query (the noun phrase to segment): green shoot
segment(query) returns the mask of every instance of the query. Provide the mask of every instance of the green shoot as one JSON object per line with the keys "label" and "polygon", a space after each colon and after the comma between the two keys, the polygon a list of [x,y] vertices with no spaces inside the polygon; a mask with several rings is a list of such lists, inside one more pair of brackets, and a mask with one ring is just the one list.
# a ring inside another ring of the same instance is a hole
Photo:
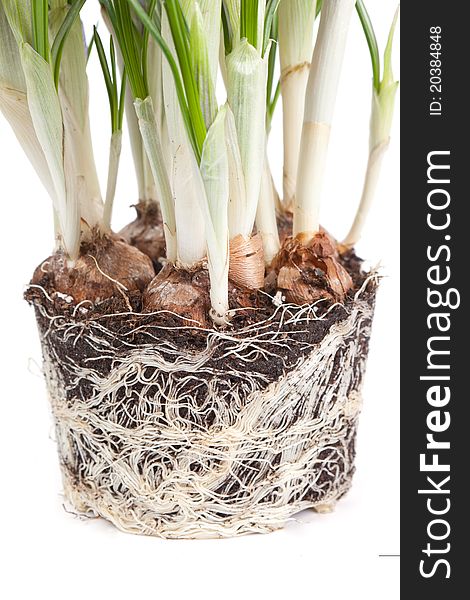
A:
{"label": "green shoot", "polygon": [[200,103],[199,92],[192,67],[192,63],[189,38],[187,25],[184,19],[178,0],[166,0],[165,6],[176,51],[184,84],[186,96],[191,117],[191,121],[198,152],[198,163],[200,160],[203,146],[206,135],[206,128]]}
{"label": "green shoot", "polygon": [[317,18],[320,13],[322,7],[323,1],[324,0],[317,0],[316,9],[315,18]]}
{"label": "green shoot", "polygon": [[[392,24],[384,53],[382,81],[378,73],[378,85],[375,81],[377,75],[374,71],[374,81],[372,97],[372,106],[370,123],[369,156],[362,194],[359,206],[350,230],[343,243],[345,247],[353,247],[359,240],[375,198],[383,160],[389,145],[398,82],[394,78],[392,68],[392,52],[394,33],[398,17],[398,10],[397,8]],[[370,30],[373,34],[372,24],[370,24]],[[373,66],[377,62],[373,57]]]}
{"label": "green shoot", "polygon": [[124,110],[124,105],[125,85],[126,73],[124,69],[120,90],[118,84],[117,77],[116,60],[114,44],[112,37],[110,37],[110,58],[111,70],[110,70],[104,48],[96,27],[94,27],[94,33],[93,38],[97,51],[107,91],[110,108],[112,133],[122,130],[122,126]]}
{"label": "green shoot", "polygon": [[[189,124],[190,122],[189,115],[186,104],[186,111],[185,109],[186,99],[184,89],[179,71],[178,66],[165,41],[163,38],[159,29],[149,15],[143,8],[138,0],[127,0],[132,6],[137,16],[140,20],[146,30],[150,33],[162,50],[163,53],[168,61],[174,77],[182,112],[187,114],[185,118],[185,123],[187,117]],[[100,0],[107,8],[110,3],[109,0]],[[117,38],[122,51],[120,37]],[[134,93],[134,97],[139,98],[141,97]]]}
{"label": "green shoot", "polygon": [[32,18],[33,40],[33,47],[38,54],[48,63],[50,62],[50,51],[48,27],[48,10],[49,12],[48,0],[36,0],[32,2]]}
{"label": "green shoot", "polygon": [[240,27],[240,39],[246,38],[251,45],[256,48],[258,47],[258,22],[259,0],[241,0]]}
{"label": "green shoot", "polygon": [[240,40],[240,11],[241,9],[240,0],[222,0],[222,12],[221,10],[222,27],[224,38],[225,55],[231,54],[235,46]]}
{"label": "green shoot", "polygon": [[230,54],[233,48],[233,34],[232,30],[229,16],[227,6],[223,1],[221,14],[222,20],[222,26],[224,39],[224,43],[225,55]]}
{"label": "green shoot", "polygon": [[384,60],[383,77],[381,82],[380,87],[387,86],[394,82],[393,72],[392,67],[392,57],[393,43],[396,26],[398,20],[399,12],[399,8],[397,8],[392,24],[390,29],[386,47],[384,53]]}
{"label": "green shoot", "polygon": [[187,132],[198,163],[200,162],[202,149],[206,134],[206,128],[200,102],[199,93],[192,66],[188,28],[177,0],[167,0],[165,6],[178,59],[177,63],[167,44],[153,21],[142,7],[138,0],[128,0],[141,22],[153,37],[161,49],[170,66],[174,79],[180,107]]}
{"label": "green shoot", "polygon": [[121,86],[119,100],[119,106],[117,118],[117,126],[118,130],[122,130],[123,121],[124,117],[125,105],[126,89],[127,77],[126,72],[124,67],[122,74],[121,81]]}
{"label": "green shoot", "polygon": [[398,8],[395,14],[389,34],[386,47],[384,52],[383,73],[381,71],[380,55],[376,38],[372,23],[362,0],[358,0],[356,5],[365,33],[370,52],[373,72],[373,106],[371,124],[371,150],[376,146],[387,142],[392,122],[396,90],[398,85],[393,76],[391,59],[394,34],[398,16]]}
{"label": "green shoot", "polygon": [[363,1],[364,0],[357,0],[356,5],[356,9],[358,13],[366,38],[370,53],[373,73],[373,84],[376,91],[378,92],[380,88],[380,57],[377,40],[375,34],[371,20]]}
{"label": "green shoot", "polygon": [[86,58],[86,64],[88,65],[89,60],[93,50],[94,44],[94,35],[93,35],[87,47]]}
{"label": "green shoot", "polygon": [[63,52],[64,45],[68,34],[72,26],[79,14],[86,0],[76,0],[71,6],[54,40],[51,50],[51,56],[53,67],[55,86],[58,87],[60,70],[60,64]]}
{"label": "green shoot", "polygon": [[394,79],[392,67],[392,51],[394,34],[398,17],[398,8],[392,23],[384,53],[384,57],[382,79],[379,83],[378,90],[374,85],[373,98],[373,103],[371,121],[371,134],[370,145],[372,150],[381,144],[388,144],[393,117],[396,93],[399,84]]}
{"label": "green shoot", "polygon": [[265,19],[264,28],[264,34],[263,47],[262,54],[264,54],[268,46],[271,39],[273,39],[273,31],[276,30],[277,32],[277,27],[275,23],[277,15],[277,11],[279,6],[280,0],[267,0],[266,7]]}
{"label": "green shoot", "polygon": [[133,22],[128,0],[100,0],[107,12],[120,48],[127,75],[127,79],[133,95],[137,99],[145,99],[148,95],[148,90],[142,69],[142,39]]}
{"label": "green shoot", "polygon": [[[144,27],[143,35],[142,48],[142,70],[145,83],[148,88],[148,57],[149,35],[149,30]],[[148,11],[149,18],[153,19],[157,3],[157,0],[151,0]]]}
{"label": "green shoot", "polygon": [[192,10],[192,15],[188,15],[188,21],[190,21],[191,58],[192,71],[196,81],[205,124],[208,130],[214,121],[217,114],[218,107],[214,83],[209,55],[208,40],[204,22],[204,18],[198,3],[194,3]]}
{"label": "green shoot", "polygon": [[270,102],[267,108],[267,130],[269,131],[277,104],[281,94],[281,82],[279,78],[278,80],[275,89]]}
{"label": "green shoot", "polygon": [[269,38],[272,42],[270,49],[268,63],[267,94],[267,115],[266,119],[267,123],[267,130],[269,131],[274,113],[280,95],[281,87],[279,78],[273,93],[275,68],[278,48],[278,17],[276,13],[271,22],[271,28]]}

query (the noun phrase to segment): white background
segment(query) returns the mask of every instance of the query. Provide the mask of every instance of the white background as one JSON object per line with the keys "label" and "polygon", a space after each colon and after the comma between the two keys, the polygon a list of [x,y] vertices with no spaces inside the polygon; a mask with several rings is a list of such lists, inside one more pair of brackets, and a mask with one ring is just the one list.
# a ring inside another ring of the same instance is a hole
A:
{"label": "white background", "polygon": [[[381,263],[384,277],[378,299],[358,442],[357,471],[352,490],[331,515],[319,515],[307,510],[280,532],[229,540],[169,541],[125,535],[101,520],[83,521],[63,511],[60,478],[47,399],[40,371],[40,352],[33,313],[21,297],[35,266],[51,252],[53,235],[50,202],[5,122],[0,115],[0,199],[2,275],[1,313],[1,433],[0,437],[2,545],[0,596],[9,600],[32,598],[122,600],[126,598],[198,599],[234,598],[263,599],[304,598],[396,600],[399,596],[399,558],[379,558],[379,554],[399,553],[399,254],[399,118],[398,109],[376,203],[358,252],[373,264]],[[366,44],[358,20],[354,14],[336,113],[322,214],[323,225],[339,238],[345,235],[358,202],[367,155],[371,68]],[[103,184],[105,180],[109,130],[107,100],[95,60],[89,73],[93,88],[92,115],[96,157]],[[135,217],[129,206],[137,200],[129,151],[125,151],[120,175],[115,218],[116,229]],[[368,7],[383,50],[396,0],[368,0]],[[282,171],[279,109],[271,141],[271,160],[277,177]],[[88,2],[84,13],[87,30],[98,20],[98,2]],[[399,36],[398,31],[394,71],[398,74]]]}

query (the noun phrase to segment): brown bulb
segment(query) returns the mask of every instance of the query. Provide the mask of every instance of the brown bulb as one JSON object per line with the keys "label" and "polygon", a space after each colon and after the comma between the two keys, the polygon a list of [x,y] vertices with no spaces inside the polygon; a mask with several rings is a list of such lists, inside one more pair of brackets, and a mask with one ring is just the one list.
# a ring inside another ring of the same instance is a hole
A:
{"label": "brown bulb", "polygon": [[207,271],[202,269],[191,271],[176,268],[168,263],[149,284],[143,296],[143,312],[151,312],[168,311],[182,317],[182,324],[188,326],[196,326],[207,328],[213,326],[209,316],[210,311],[209,280]]}
{"label": "brown bulb", "polygon": [[158,206],[156,202],[141,202],[135,206],[137,213],[136,219],[121,230],[118,234],[129,244],[137,248],[151,259],[155,268],[159,270],[161,267],[160,259],[165,257],[166,253],[165,241],[162,217]]}
{"label": "brown bulb", "polygon": [[41,264],[36,270],[33,276],[32,284],[46,286],[53,292],[57,292],[72,297],[76,304],[88,300],[95,304],[112,297],[128,292],[143,292],[155,273],[151,260],[136,248],[130,246],[125,242],[112,236],[95,234],[92,241],[82,244],[81,253],[75,264],[70,265],[62,252],[57,252]]}
{"label": "brown bulb", "polygon": [[309,304],[321,299],[333,301],[343,301],[348,291],[352,288],[353,284],[351,277],[339,261],[337,242],[325,230],[321,230],[312,239],[304,241],[298,238],[289,237],[284,240],[280,251],[273,261],[272,267],[277,274],[277,286],[284,294],[287,301],[297,304]]}

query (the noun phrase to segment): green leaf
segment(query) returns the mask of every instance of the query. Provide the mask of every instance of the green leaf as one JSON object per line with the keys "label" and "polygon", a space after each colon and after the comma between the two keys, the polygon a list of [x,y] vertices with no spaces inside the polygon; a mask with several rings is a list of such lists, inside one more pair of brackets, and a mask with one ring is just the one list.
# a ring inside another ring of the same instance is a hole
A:
{"label": "green leaf", "polygon": [[32,3],[32,16],[33,38],[33,46],[37,53],[47,62],[49,62],[51,57],[50,53],[49,36],[49,28],[48,24],[49,10],[48,0],[34,0]]}
{"label": "green leaf", "polygon": [[175,48],[177,54],[186,97],[191,120],[191,126],[197,149],[197,157],[199,162],[203,144],[206,134],[206,128],[201,108],[198,88],[192,68],[191,51],[188,35],[187,25],[184,19],[178,0],[166,0],[165,6]]}
{"label": "green leaf", "polygon": [[86,0],[75,0],[68,11],[65,11],[65,17],[56,35],[55,36],[51,51],[52,62],[54,69],[54,80],[57,88],[58,85],[60,66],[65,41]]}
{"label": "green leaf", "polygon": [[101,68],[107,91],[110,104],[112,106],[114,98],[115,92],[114,83],[110,72],[106,55],[102,41],[99,35],[96,27],[94,27],[94,31],[93,38],[97,51]]}
{"label": "green leaf", "polygon": [[0,110],[6,118],[25,153],[51,198],[55,198],[55,190],[44,154],[36,134],[29,110],[28,102],[26,94],[26,83],[18,45],[4,12],[4,5],[0,3]]}
{"label": "green leaf", "polygon": [[[150,37],[149,30],[145,27],[143,28],[142,43],[142,67],[143,77],[148,90],[149,88],[149,76],[148,72],[149,56],[149,45]],[[158,8],[157,15],[155,13],[157,6],[157,0],[150,0],[148,10],[148,14],[149,18],[153,20],[155,16],[161,18],[160,14],[161,4],[158,4]],[[153,63],[151,67],[154,67]]]}
{"label": "green leaf", "polygon": [[394,36],[399,14],[399,6],[395,13],[390,30],[388,38],[386,47],[384,53],[384,62],[383,77],[380,86],[385,86],[390,84],[394,82],[393,72],[392,67],[392,55]]}
{"label": "green leaf", "polygon": [[259,0],[241,0],[240,21],[240,35],[241,39],[246,39],[254,48],[258,48],[259,41],[258,34],[259,3]]}
{"label": "green leaf", "polygon": [[398,82],[394,80],[392,66],[392,54],[394,34],[398,17],[399,10],[397,9],[393,20],[384,54],[384,68],[383,77],[378,90],[374,86],[373,95],[370,131],[370,149],[371,151],[381,144],[388,142],[392,124],[394,111],[396,94],[398,87]]}
{"label": "green leaf", "polygon": [[373,74],[373,83],[374,87],[378,92],[380,85],[380,57],[377,40],[375,34],[371,20],[364,3],[363,0],[357,0],[356,4],[356,8],[365,34],[371,58]]}
{"label": "green leaf", "polygon": [[[80,240],[80,212],[75,194],[68,194],[64,168],[64,148],[63,143],[64,133],[61,108],[55,86],[51,67],[29,44],[23,43],[20,48],[21,57],[27,88],[27,95],[29,108],[35,131],[48,165],[55,192],[55,208],[59,221],[65,249],[72,259],[78,256]],[[72,186],[76,183],[72,181],[68,183]]]}
{"label": "green leaf", "polygon": [[317,0],[316,7],[316,11],[315,18],[317,18],[321,11],[322,6],[323,2],[323,0]]}
{"label": "green leaf", "polygon": [[240,0],[223,0],[222,7],[222,21],[224,33],[225,54],[229,54],[232,52],[233,48],[240,40]]}
{"label": "green leaf", "polygon": [[112,25],[113,33],[120,49],[126,70],[128,80],[134,99],[145,99],[148,95],[148,90],[142,67],[143,37],[137,30],[131,14],[130,3],[140,16],[139,12],[144,14],[148,21],[153,25],[147,14],[138,1],[139,0],[100,0]]}
{"label": "green leaf", "polygon": [[[196,134],[195,125],[193,121],[194,111],[199,112],[202,127],[205,129],[202,113],[198,97],[196,107],[194,107],[194,95],[191,104],[187,99],[187,91],[181,77],[180,69],[175,59],[166,42],[163,38],[159,30],[142,7],[138,0],[128,0],[133,7],[137,16],[148,30],[160,47],[170,66],[174,79],[179,102],[186,129],[193,148],[193,150],[199,161],[202,144]],[[193,77],[193,84],[196,86],[190,67],[186,69],[188,77]],[[176,20],[180,19],[177,15]],[[177,22],[175,26],[179,26]]]}
{"label": "green leaf", "polygon": [[272,42],[269,53],[267,83],[266,106],[267,111],[266,126],[267,132],[269,133],[271,127],[271,123],[274,112],[280,93],[280,79],[278,82],[273,96],[273,87],[278,47],[278,15],[276,14],[272,22],[271,27],[270,38]]}
{"label": "green leaf", "polygon": [[217,103],[215,91],[215,83],[212,78],[206,34],[204,27],[203,17],[198,4],[194,2],[190,31],[190,51],[192,62],[192,69],[197,83],[202,111],[206,128],[209,128],[215,119],[217,112]]}
{"label": "green leaf", "polygon": [[272,39],[271,34],[272,34],[273,24],[276,19],[278,8],[281,0],[268,0],[266,4],[266,11],[264,19],[264,33],[262,53],[264,57],[264,55],[271,39]]}
{"label": "green leaf", "polygon": [[267,103],[266,129],[269,134],[274,113],[277,106],[278,101],[281,95],[281,82],[279,78],[278,80],[275,89],[270,102]]}
{"label": "green leaf", "polygon": [[122,131],[124,114],[125,110],[126,97],[127,75],[124,67],[121,78],[121,87],[120,89],[119,100],[118,119],[117,124],[116,131]]}
{"label": "green leaf", "polygon": [[93,37],[97,52],[107,92],[110,110],[111,122],[111,130],[113,134],[120,130],[120,107],[118,95],[118,86],[113,42],[111,36],[110,40],[111,70],[109,69],[108,60],[100,37],[95,26]]}

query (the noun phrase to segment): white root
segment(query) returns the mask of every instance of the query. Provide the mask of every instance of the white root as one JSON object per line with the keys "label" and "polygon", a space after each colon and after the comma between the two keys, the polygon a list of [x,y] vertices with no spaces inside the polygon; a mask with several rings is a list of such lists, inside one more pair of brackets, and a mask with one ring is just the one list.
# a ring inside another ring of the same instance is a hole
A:
{"label": "white root", "polygon": [[[296,307],[282,304],[271,319],[236,332],[208,330],[204,349],[185,353],[164,334],[165,327],[138,320],[141,315],[129,314],[136,324],[132,331],[117,333],[108,327],[117,314],[86,321],[54,316],[46,299],[37,303],[44,357],[44,368],[53,412],[66,498],[77,512],[107,518],[123,531],[172,538],[225,537],[280,529],[291,516],[308,507],[331,505],[349,489],[353,472],[354,438],[360,407],[360,391],[373,310],[360,291],[342,321],[335,323],[320,344],[311,345],[294,336],[294,325],[299,328],[328,316],[316,317],[317,306]],[[268,377],[257,369],[256,360],[284,359],[294,344],[300,344],[298,363],[289,366],[278,380],[269,383]],[[79,345],[83,353],[72,352]],[[140,345],[133,340],[140,335]]]}

